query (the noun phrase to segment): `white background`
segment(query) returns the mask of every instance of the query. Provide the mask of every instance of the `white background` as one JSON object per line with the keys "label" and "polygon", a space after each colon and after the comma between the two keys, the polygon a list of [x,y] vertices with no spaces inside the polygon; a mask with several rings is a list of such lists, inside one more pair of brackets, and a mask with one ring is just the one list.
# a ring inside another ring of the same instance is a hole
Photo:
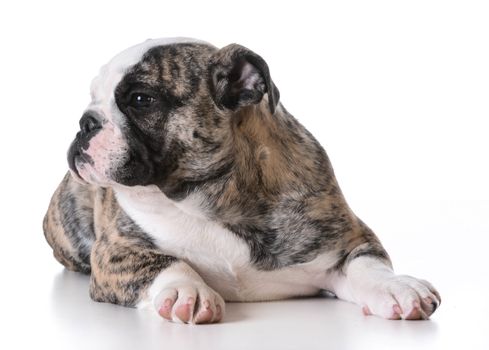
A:
{"label": "white background", "polygon": [[[489,349],[488,295],[489,173],[489,5],[487,1],[247,1],[138,1],[90,2],[18,1],[0,4],[0,129],[2,248],[0,255],[2,316],[0,322],[2,349],[48,346],[59,349],[97,347],[184,348],[353,348],[366,346],[435,349],[451,346]],[[65,153],[78,127],[78,120],[89,101],[89,84],[101,65],[118,52],[145,39],[165,36],[186,36],[204,39],[220,47],[235,41],[252,49],[267,60],[284,105],[316,136],[328,152],[345,195],[354,210],[376,231],[393,258],[397,271],[430,279],[441,291],[443,303],[430,322],[390,322],[371,317],[363,317],[357,307],[334,300],[315,299],[272,303],[229,305],[226,323],[199,328],[167,324],[129,309],[92,303],[87,296],[87,278],[66,272],[54,260],[42,234],[41,222],[51,195],[67,168]]]}

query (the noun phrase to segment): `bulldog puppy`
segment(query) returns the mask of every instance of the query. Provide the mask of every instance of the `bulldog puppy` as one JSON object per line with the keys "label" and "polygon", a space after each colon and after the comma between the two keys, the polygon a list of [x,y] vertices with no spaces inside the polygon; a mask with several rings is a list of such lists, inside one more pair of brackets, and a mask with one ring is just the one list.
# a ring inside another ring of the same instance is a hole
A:
{"label": "bulldog puppy", "polygon": [[103,67],[91,86],[91,101],[80,120],[80,129],[68,151],[69,171],[54,194],[43,224],[45,236],[57,260],[70,270],[90,274],[90,295],[92,300],[136,307],[153,307],[166,320],[187,323],[212,323],[223,319],[226,301],[261,301],[315,295],[325,289],[340,298],[358,304],[365,314],[374,314],[389,319],[427,319],[440,304],[440,296],[430,283],[413,277],[395,274],[388,255],[375,235],[349,208],[341,192],[326,153],[315,139],[279,102],[279,91],[272,81],[268,65],[260,56],[244,47],[234,44],[219,49],[205,42],[189,39],[173,38],[147,41],[119,54]]}

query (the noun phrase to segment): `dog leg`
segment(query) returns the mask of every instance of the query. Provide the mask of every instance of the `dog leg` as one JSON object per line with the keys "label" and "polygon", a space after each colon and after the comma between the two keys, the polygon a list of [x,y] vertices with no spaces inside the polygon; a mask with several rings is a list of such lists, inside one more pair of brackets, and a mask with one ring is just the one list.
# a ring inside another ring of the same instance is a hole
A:
{"label": "dog leg", "polygon": [[108,302],[128,306],[144,307],[153,306],[162,317],[170,321],[186,323],[206,323],[217,322],[221,320],[224,312],[224,300],[204,282],[200,276],[187,264],[152,248],[137,246],[132,242],[119,239],[117,243],[101,239],[94,244],[92,254],[92,271],[90,287],[90,295],[93,300],[100,302]]}
{"label": "dog leg", "polygon": [[48,243],[52,247],[54,257],[69,270],[81,272],[86,274],[90,274],[90,255],[91,247],[95,239],[95,234],[93,226],[93,200],[96,190],[93,186],[76,182],[68,172],[59,186],[53,195],[43,222],[43,228],[45,237]]}
{"label": "dog leg", "polygon": [[365,315],[373,314],[389,319],[406,319],[411,320],[428,319],[440,304],[441,300],[437,291],[429,282],[406,275],[396,275],[393,271],[388,260],[383,259],[367,254],[369,243],[365,243],[355,249],[351,252],[343,269],[334,273],[332,277],[332,290],[340,298],[360,305]]}
{"label": "dog leg", "polygon": [[164,318],[171,321],[185,323],[209,323],[221,321],[224,313],[224,301],[221,296],[211,289],[195,271],[186,263],[173,257],[164,254],[132,221],[122,210],[117,209],[114,220],[104,225],[92,248],[91,257],[91,272],[90,295],[95,301],[113,303],[127,306],[152,307]]}

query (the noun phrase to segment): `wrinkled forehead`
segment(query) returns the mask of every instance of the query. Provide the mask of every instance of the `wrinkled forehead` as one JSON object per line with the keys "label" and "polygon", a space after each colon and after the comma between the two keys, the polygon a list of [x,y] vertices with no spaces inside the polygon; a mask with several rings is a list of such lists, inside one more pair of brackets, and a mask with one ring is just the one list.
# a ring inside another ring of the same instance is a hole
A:
{"label": "wrinkled forehead", "polygon": [[102,66],[99,73],[92,81],[90,89],[92,100],[92,104],[105,100],[105,101],[109,100],[118,84],[129,70],[132,67],[140,62],[147,51],[155,47],[184,43],[194,43],[210,45],[206,42],[190,38],[182,38],[177,38],[149,39],[137,45],[131,47],[123,51],[110,60],[106,65]]}

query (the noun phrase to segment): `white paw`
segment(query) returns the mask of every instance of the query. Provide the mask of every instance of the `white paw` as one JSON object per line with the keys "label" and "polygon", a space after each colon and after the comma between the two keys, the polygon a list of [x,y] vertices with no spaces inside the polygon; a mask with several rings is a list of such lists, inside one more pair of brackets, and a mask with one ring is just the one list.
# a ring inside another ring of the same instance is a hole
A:
{"label": "white paw", "polygon": [[441,304],[441,299],[439,294],[436,290],[429,282],[406,275],[393,275],[383,277],[379,282],[372,285],[361,293],[360,300],[360,304],[363,305],[363,311],[365,315],[369,315],[374,314],[389,319],[406,319],[410,320],[427,319],[437,308]]}
{"label": "white paw", "polygon": [[225,309],[225,303],[222,297],[204,283],[191,281],[185,281],[179,282],[177,281],[167,286],[154,298],[154,305],[158,313],[167,320],[180,323],[193,323],[195,324],[219,322],[223,317]]}

